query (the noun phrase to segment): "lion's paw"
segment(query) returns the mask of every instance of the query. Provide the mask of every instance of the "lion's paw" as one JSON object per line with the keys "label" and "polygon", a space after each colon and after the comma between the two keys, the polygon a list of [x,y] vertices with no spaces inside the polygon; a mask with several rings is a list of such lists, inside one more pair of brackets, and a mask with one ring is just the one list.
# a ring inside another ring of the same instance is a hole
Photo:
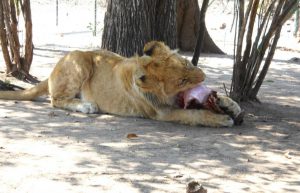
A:
{"label": "lion's paw", "polygon": [[226,115],[224,116],[223,117],[218,124],[220,124],[217,126],[222,127],[232,127],[234,124],[234,120],[229,116]]}
{"label": "lion's paw", "polygon": [[229,115],[219,114],[213,114],[213,115],[210,119],[206,119],[205,121],[205,125],[207,126],[214,127],[232,127],[234,125],[234,121]]}
{"label": "lion's paw", "polygon": [[219,98],[218,105],[227,113],[233,118],[237,117],[242,111],[242,110],[237,102],[236,102],[230,98],[225,96],[220,96]]}
{"label": "lion's paw", "polygon": [[98,107],[95,103],[87,102],[82,102],[84,103],[80,103],[77,107],[77,110],[83,113],[88,114],[97,113],[98,111]]}

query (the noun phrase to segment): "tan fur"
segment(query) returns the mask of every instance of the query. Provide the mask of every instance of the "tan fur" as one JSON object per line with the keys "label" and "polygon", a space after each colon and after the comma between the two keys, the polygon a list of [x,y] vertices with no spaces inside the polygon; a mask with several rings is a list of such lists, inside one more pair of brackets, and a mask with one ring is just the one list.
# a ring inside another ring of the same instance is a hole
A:
{"label": "tan fur", "polygon": [[[227,115],[216,114],[206,110],[188,110],[180,109],[176,106],[175,101],[176,95],[180,92],[193,87],[204,80],[205,74],[199,69],[170,49],[161,42],[154,41],[145,45],[144,51],[147,55],[139,57],[125,58],[114,53],[105,50],[84,52],[80,51],[74,51],[69,53],[60,60],[55,67],[48,80],[42,82],[33,88],[23,91],[4,91],[0,92],[0,99],[21,100],[32,100],[41,95],[49,93],[51,97],[51,102],[54,107],[87,113],[95,113],[99,111],[114,114],[126,116],[135,116],[149,118],[164,121],[170,121],[194,125],[201,125],[217,127],[224,126],[233,126],[233,120]],[[221,99],[223,105],[232,105],[229,98]],[[81,95],[81,99],[74,97],[79,94]],[[238,108],[235,106],[230,108]]]}

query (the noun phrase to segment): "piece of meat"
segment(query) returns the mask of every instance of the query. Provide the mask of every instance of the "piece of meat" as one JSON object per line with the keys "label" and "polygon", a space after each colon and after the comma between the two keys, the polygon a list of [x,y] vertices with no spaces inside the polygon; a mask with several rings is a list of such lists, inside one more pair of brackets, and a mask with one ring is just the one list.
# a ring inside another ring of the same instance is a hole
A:
{"label": "piece of meat", "polygon": [[178,94],[177,97],[176,103],[180,108],[189,109],[206,109],[216,113],[229,115],[234,121],[235,126],[236,125],[241,125],[243,122],[244,117],[245,113],[246,112],[242,111],[237,115],[234,115],[232,112],[225,108],[221,108],[218,104],[219,104],[219,99],[217,95],[217,92],[201,84],[200,84],[195,87],[187,90]]}
{"label": "piece of meat", "polygon": [[199,84],[199,85],[193,88],[187,90],[183,92],[184,107],[182,108],[186,109],[189,105],[192,100],[195,100],[196,103],[203,104],[206,102],[209,96],[212,92],[212,89],[209,88],[201,84]]}
{"label": "piece of meat", "polygon": [[205,85],[200,84],[195,87],[187,90],[181,93],[179,93],[177,103],[181,108],[188,109],[207,109],[217,113],[224,113],[224,111],[218,106],[217,101],[218,101],[217,92],[205,86]]}
{"label": "piece of meat", "polygon": [[218,99],[219,101],[217,94],[217,92],[216,91],[212,91],[207,98],[206,103],[205,101],[203,105],[205,109],[212,110],[214,112],[222,114],[226,114],[225,113],[220,107],[218,104]]}

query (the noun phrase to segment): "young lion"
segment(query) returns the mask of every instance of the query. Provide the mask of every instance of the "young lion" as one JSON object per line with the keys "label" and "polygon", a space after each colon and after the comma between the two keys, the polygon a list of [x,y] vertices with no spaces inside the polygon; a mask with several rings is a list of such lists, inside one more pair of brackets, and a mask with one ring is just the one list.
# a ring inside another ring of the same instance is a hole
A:
{"label": "young lion", "polygon": [[[76,51],[70,52],[59,61],[48,79],[40,83],[34,87],[23,91],[0,91],[0,99],[19,100],[33,100],[37,97],[46,94],[50,94],[52,106],[73,111],[79,111],[85,113],[93,113],[102,112],[125,116],[133,116],[149,118],[164,121],[170,121],[193,125],[199,125],[215,127],[225,126],[229,127],[233,125],[233,120],[227,115],[221,114],[217,114],[207,110],[183,109],[178,108],[175,103],[176,97],[178,93],[194,87],[204,80],[205,76],[201,69],[192,66],[190,62],[180,56],[161,42],[153,41],[146,44],[144,48],[145,55],[140,57],[125,58],[119,55],[105,50],[97,51],[86,51],[88,52]],[[241,110],[237,103],[226,97],[220,97],[219,105],[228,109],[235,115],[239,114]],[[80,99],[76,98],[77,93],[81,95]]]}

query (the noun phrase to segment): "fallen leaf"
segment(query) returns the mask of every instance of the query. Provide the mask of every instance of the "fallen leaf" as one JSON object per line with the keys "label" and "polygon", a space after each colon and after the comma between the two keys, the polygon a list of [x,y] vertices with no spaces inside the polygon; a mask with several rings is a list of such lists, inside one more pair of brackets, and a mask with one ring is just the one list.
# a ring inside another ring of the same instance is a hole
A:
{"label": "fallen leaf", "polygon": [[128,134],[127,135],[128,140],[129,139],[135,138],[139,137],[134,133],[130,133]]}
{"label": "fallen leaf", "polygon": [[175,178],[179,178],[183,177],[183,174],[179,174],[175,176],[173,177]]}

